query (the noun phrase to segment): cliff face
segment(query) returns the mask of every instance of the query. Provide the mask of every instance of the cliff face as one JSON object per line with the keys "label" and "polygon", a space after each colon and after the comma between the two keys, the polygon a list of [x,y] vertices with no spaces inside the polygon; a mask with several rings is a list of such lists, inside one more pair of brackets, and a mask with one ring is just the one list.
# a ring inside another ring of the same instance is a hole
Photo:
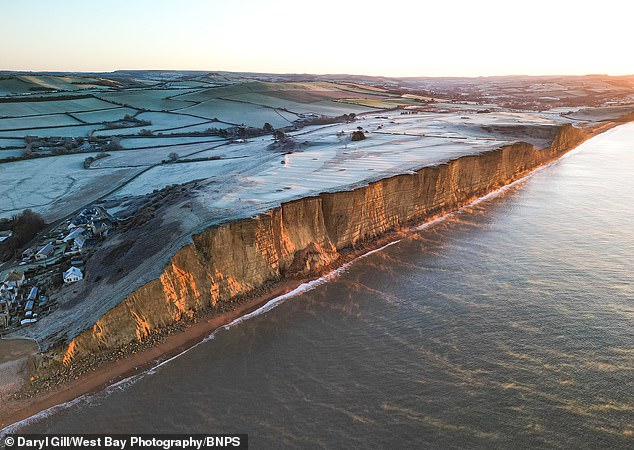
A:
{"label": "cliff face", "polygon": [[75,337],[55,359],[65,364],[94,352],[115,349],[135,340],[142,340],[153,331],[174,323],[204,309],[212,309],[239,296],[247,295],[268,284],[285,279],[313,276],[339,264],[342,251],[372,240],[386,233],[456,209],[467,203],[519,178],[535,168],[555,159],[587,138],[586,132],[565,124],[559,129],[550,147],[541,151],[526,143],[519,143],[478,155],[462,157],[437,166],[423,168],[414,173],[390,177],[350,191],[323,194],[286,203],[262,215],[213,227],[193,236],[193,242],[177,252],[159,278],[144,285],[99,319],[95,325]]}

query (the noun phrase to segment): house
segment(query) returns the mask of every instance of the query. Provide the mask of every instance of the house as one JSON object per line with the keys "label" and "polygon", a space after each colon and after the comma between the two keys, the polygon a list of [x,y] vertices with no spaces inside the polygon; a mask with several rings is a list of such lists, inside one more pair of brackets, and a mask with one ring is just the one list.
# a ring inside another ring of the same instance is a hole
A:
{"label": "house", "polygon": [[73,283],[79,281],[83,279],[83,274],[79,268],[73,266],[63,273],[63,278],[65,283]]}
{"label": "house", "polygon": [[52,255],[54,250],[54,246],[50,243],[48,243],[38,251],[35,255],[35,259],[39,261],[39,260],[43,260],[48,258]]}
{"label": "house", "polygon": [[112,226],[112,222],[108,219],[98,219],[91,221],[90,226],[92,231],[94,235],[105,235]]}
{"label": "house", "polygon": [[90,221],[89,220],[84,214],[85,210],[72,219],[70,221],[68,224],[67,229],[71,230],[86,224]]}
{"label": "house", "polygon": [[3,283],[10,284],[8,283],[14,282],[17,287],[21,287],[25,280],[25,276],[24,273],[18,271],[12,270],[7,273],[4,278]]}
{"label": "house", "polygon": [[72,230],[63,240],[64,244],[65,243],[75,239],[79,236],[80,236],[86,231],[85,228],[81,227],[77,227]]}

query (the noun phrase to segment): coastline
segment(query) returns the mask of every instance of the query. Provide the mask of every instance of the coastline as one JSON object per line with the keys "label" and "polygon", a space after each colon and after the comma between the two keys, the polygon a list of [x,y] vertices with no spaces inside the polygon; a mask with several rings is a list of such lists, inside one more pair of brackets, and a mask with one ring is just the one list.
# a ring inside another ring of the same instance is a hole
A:
{"label": "coastline", "polygon": [[[284,280],[273,285],[266,293],[242,299],[234,303],[231,310],[219,314],[211,312],[202,314],[182,330],[168,335],[158,344],[100,366],[95,370],[84,373],[72,381],[55,387],[50,390],[27,399],[4,402],[0,418],[0,433],[6,428],[45,410],[73,400],[83,395],[100,391],[109,386],[145,371],[176,356],[200,343],[213,332],[254,311],[276,298],[290,292],[306,282],[320,278],[325,273],[321,273],[317,276]],[[342,252],[341,257],[337,262],[337,269],[361,256],[377,250],[424,225],[468,206],[478,201],[479,197],[456,209],[431,217],[413,227],[388,232],[375,239],[364,242],[360,247]],[[503,189],[512,183],[522,180],[540,168],[551,164],[587,140],[612,128],[628,122],[615,120],[603,123],[587,130],[587,137],[561,153],[554,159],[520,174],[516,179],[501,187],[486,194],[487,197]],[[332,273],[330,268],[322,272]]]}

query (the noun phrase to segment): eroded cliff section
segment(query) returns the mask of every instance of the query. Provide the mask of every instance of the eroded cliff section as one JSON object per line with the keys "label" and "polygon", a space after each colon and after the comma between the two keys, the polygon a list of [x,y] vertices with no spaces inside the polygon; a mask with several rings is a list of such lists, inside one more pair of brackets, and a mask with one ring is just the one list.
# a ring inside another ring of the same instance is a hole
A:
{"label": "eroded cliff section", "polygon": [[82,332],[62,348],[53,349],[42,361],[41,369],[53,368],[59,364],[68,365],[92,354],[121,348],[131,343],[145,340],[155,332],[205,311],[212,311],[238,298],[248,296],[262,288],[284,280],[314,277],[341,264],[347,253],[384,235],[457,209],[480,197],[516,180],[538,167],[553,161],[597,132],[580,129],[564,124],[558,130],[550,146],[540,150],[527,143],[518,143],[473,156],[464,156],[436,166],[425,167],[415,172],[386,178],[350,191],[327,193],[286,203],[264,214],[215,226],[193,236],[192,241],[175,254],[159,278],[148,282],[106,313],[90,328]]}

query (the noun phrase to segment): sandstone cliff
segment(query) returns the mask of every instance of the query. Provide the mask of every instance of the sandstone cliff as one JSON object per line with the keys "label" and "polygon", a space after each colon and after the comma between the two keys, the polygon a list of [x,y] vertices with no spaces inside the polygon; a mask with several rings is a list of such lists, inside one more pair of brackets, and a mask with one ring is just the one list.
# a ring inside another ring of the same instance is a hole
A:
{"label": "sandstone cliff", "polygon": [[327,193],[290,202],[259,216],[215,226],[192,237],[193,242],[178,251],[158,278],[142,286],[99,319],[93,326],[72,339],[62,351],[56,351],[52,363],[68,364],[96,352],[115,349],[134,341],[142,341],[153,332],[202,311],[213,310],[237,297],[246,296],[260,288],[282,280],[314,276],[339,264],[347,251],[386,234],[458,208],[521,177],[530,171],[557,158],[587,138],[589,133],[565,124],[559,129],[549,148],[540,150],[527,143],[517,143],[478,155],[462,157],[437,166],[423,168],[413,173],[390,177],[350,191]]}

